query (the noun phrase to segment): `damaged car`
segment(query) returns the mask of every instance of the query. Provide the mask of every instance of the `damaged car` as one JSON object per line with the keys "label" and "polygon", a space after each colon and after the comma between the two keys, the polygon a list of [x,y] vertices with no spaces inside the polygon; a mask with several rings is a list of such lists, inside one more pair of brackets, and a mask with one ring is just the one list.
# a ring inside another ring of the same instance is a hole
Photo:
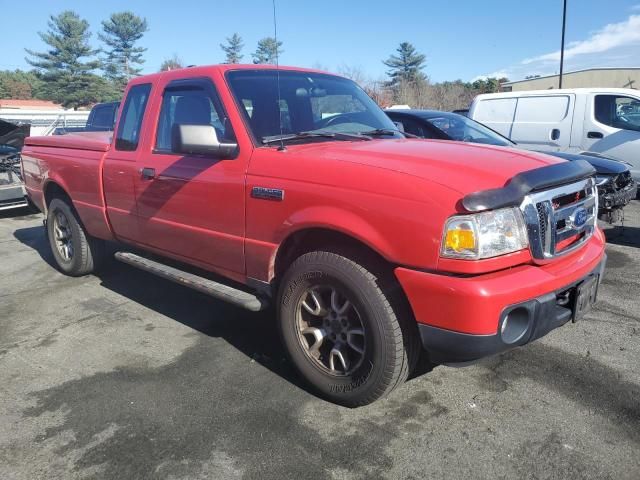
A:
{"label": "damaged car", "polygon": [[25,124],[15,124],[0,119],[0,211],[28,206],[29,202],[23,181],[21,170],[21,158],[20,153],[25,139],[30,133],[30,126]]}
{"label": "damaged car", "polygon": [[[423,138],[430,139],[459,141],[498,146],[519,148],[518,144],[480,123],[464,116],[454,113],[432,110],[390,110],[384,111],[398,128],[407,133]],[[623,219],[623,209],[637,194],[637,183],[633,180],[628,164],[592,152],[577,154],[545,151],[540,153],[557,157],[570,161],[584,160],[591,164],[596,171],[596,177],[599,201],[598,216],[600,220],[612,223]]]}

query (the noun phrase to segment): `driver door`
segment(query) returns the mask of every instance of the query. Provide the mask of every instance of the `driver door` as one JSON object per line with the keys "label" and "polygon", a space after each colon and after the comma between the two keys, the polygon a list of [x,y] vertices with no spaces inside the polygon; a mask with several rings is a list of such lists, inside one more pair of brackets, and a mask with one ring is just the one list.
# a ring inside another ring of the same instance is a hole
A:
{"label": "driver door", "polygon": [[139,160],[136,188],[140,243],[184,261],[216,270],[224,274],[244,274],[244,181],[249,152],[240,150],[236,158],[222,159],[177,153],[172,141],[172,131],[175,124],[213,125],[221,141],[235,142],[235,136],[214,84],[211,79],[194,79],[174,80],[164,86],[162,97],[157,95],[157,118],[155,131]]}
{"label": "driver door", "polygon": [[640,178],[640,157],[638,153],[640,149],[640,99],[628,95],[612,94],[591,94],[588,101],[591,108],[586,108],[582,142],[582,149],[600,153],[631,163],[631,175],[636,179]]}

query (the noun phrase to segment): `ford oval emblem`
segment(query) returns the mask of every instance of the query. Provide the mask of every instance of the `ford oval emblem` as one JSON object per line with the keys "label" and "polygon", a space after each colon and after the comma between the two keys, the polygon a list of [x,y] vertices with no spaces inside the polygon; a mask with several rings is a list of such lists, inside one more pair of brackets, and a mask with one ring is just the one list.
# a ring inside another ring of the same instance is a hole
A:
{"label": "ford oval emblem", "polygon": [[587,210],[581,207],[577,209],[576,210],[573,215],[573,224],[577,227],[582,227],[586,222],[588,217]]}

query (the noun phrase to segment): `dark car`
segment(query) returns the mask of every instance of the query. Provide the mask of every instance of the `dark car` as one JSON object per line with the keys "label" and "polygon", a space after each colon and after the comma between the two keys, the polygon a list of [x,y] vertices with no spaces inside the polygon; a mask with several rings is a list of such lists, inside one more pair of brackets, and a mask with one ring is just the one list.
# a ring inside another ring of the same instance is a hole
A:
{"label": "dark car", "polygon": [[114,128],[120,102],[108,102],[106,103],[100,103],[93,106],[90,112],[85,129],[85,131],[112,131]]}
{"label": "dark car", "polygon": [[26,124],[16,124],[2,120],[0,120],[0,210],[5,210],[27,206],[28,202],[20,168],[20,154],[25,138],[30,134],[30,125]]}
{"label": "dark car", "polygon": [[95,104],[90,111],[85,127],[74,128],[64,127],[57,128],[54,133],[56,135],[60,135],[68,133],[80,132],[103,131],[113,131],[120,102],[108,102]]}
{"label": "dark car", "polygon": [[[422,138],[471,142],[475,143],[508,147],[517,147],[516,143],[480,123],[459,114],[432,110],[386,110],[386,114],[394,121],[399,128],[405,132]],[[554,152],[544,151],[543,153],[571,161],[584,160],[590,163],[596,171],[599,197],[599,217],[604,220],[612,222],[620,218],[622,208],[637,196],[637,185],[632,178],[627,164],[598,154],[588,153],[575,154],[560,152]]]}

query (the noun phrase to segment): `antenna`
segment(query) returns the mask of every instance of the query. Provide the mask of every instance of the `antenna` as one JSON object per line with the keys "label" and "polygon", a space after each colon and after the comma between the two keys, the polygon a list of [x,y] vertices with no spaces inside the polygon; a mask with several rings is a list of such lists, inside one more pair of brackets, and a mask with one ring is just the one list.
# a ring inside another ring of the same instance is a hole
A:
{"label": "antenna", "polygon": [[273,10],[274,39],[275,41],[275,55],[276,65],[278,105],[277,106],[279,120],[280,140],[280,145],[277,151],[287,151],[282,137],[283,135],[283,127],[281,109],[281,95],[280,80],[279,57],[279,49],[277,31],[276,0],[272,0]]}

